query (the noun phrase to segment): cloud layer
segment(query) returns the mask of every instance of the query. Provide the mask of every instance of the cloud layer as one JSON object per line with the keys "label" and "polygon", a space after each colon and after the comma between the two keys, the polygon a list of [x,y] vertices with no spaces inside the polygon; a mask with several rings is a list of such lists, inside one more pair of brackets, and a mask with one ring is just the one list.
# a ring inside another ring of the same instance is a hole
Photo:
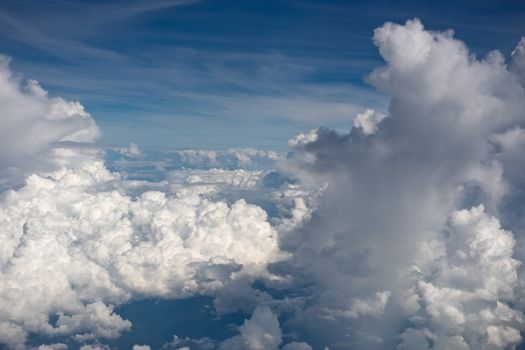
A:
{"label": "cloud layer", "polygon": [[[214,202],[201,197],[198,188],[187,187],[174,194],[148,190],[137,197],[128,196],[118,185],[118,178],[107,171],[99,161],[88,161],[75,168],[63,169],[43,175],[31,175],[22,189],[5,193],[0,211],[2,249],[0,259],[2,268],[0,294],[2,302],[0,336],[1,341],[9,343],[22,343],[28,331],[51,335],[72,334],[79,340],[102,337],[112,338],[129,329],[132,324],[113,313],[113,305],[119,305],[133,298],[146,297],[179,298],[214,292],[235,275],[257,276],[264,274],[265,264],[278,258],[277,233],[268,222],[266,213],[260,208],[240,200],[230,205],[224,202]],[[50,315],[58,315],[55,324],[50,323]]]}
{"label": "cloud layer", "polygon": [[[356,116],[352,130],[345,134],[322,128],[297,136],[288,142],[292,150],[286,160],[274,153],[249,150],[175,152],[169,160],[146,161],[137,146],[117,150],[125,159],[113,160],[114,174],[107,168],[97,150],[84,144],[95,140],[99,130],[80,104],[50,97],[34,80],[24,84],[10,72],[5,58],[0,68],[2,130],[0,161],[2,174],[28,174],[24,185],[1,192],[0,205],[0,342],[12,348],[26,349],[28,335],[72,337],[87,349],[106,348],[99,343],[132,330],[132,323],[115,312],[115,307],[144,298],[177,299],[203,295],[214,296],[215,316],[239,311],[247,317],[230,339],[174,337],[165,349],[281,349],[344,348],[418,350],[431,349],[508,349],[520,345],[525,324],[523,312],[524,206],[523,153],[525,142],[524,40],[519,43],[507,64],[502,53],[492,52],[482,59],[475,58],[451,32],[426,31],[419,20],[411,20],[402,25],[387,23],[374,31],[374,41],[386,63],[368,76],[370,83],[391,98],[388,116],[368,109]],[[132,172],[156,167],[165,173],[158,181],[143,181]],[[66,345],[57,343],[40,348],[63,349]],[[278,172],[264,168],[275,160]],[[135,349],[148,349],[148,344],[136,344]]]}
{"label": "cloud layer", "polygon": [[[2,140],[2,171],[17,166],[18,174],[31,173],[20,188],[3,191],[0,201],[0,282],[0,343],[15,348],[25,348],[28,335],[35,334],[51,337],[69,336],[81,343],[87,342],[96,347],[96,340],[114,338],[131,329],[132,323],[114,312],[114,307],[133,300],[146,298],[177,299],[201,295],[211,295],[236,280],[251,281],[257,278],[273,278],[266,270],[267,264],[285,257],[278,249],[278,234],[264,210],[239,198],[214,199],[219,192],[254,187],[264,174],[260,171],[228,170],[179,171],[170,174],[167,181],[160,183],[125,180],[117,173],[112,173],[106,168],[96,147],[85,147],[84,143],[94,141],[98,133],[96,125],[80,104],[57,98],[48,98],[46,93],[35,81],[29,81],[26,89],[21,87],[21,81],[13,78],[4,59],[2,69],[3,103],[1,114],[5,136]],[[258,151],[234,151],[239,154],[259,155]],[[186,151],[182,155],[199,159],[199,155]],[[137,147],[133,147],[131,157],[140,157]],[[282,225],[291,224],[293,217],[279,221]],[[66,345],[45,345],[58,348]]]}

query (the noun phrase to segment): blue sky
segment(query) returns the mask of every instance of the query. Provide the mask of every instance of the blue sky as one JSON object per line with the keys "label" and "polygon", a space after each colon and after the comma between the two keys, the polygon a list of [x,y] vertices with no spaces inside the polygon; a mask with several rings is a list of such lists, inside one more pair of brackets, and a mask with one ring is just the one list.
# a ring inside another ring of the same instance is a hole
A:
{"label": "blue sky", "polygon": [[442,30],[453,27],[457,37],[468,42],[471,50],[483,56],[491,49],[498,49],[508,55],[525,30],[525,4],[521,1],[280,1],[186,0],[119,1],[4,0],[0,6],[0,52],[13,57],[13,70],[39,81],[51,94],[79,100],[95,118],[103,131],[102,142],[121,145],[134,141],[147,149],[256,147],[264,149],[286,149],[286,140],[296,133],[321,125],[347,130],[355,113],[367,106],[384,111],[388,102],[363,81],[368,73],[382,62],[372,39],[373,29],[388,21],[400,22],[418,16],[428,29]]}

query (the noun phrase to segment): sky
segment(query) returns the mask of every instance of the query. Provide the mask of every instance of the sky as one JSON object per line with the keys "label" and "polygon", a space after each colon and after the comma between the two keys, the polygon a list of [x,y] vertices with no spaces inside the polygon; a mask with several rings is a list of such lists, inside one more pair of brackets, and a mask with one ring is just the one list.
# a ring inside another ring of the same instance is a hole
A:
{"label": "sky", "polygon": [[340,350],[525,350],[525,6],[517,1],[444,2],[210,1],[7,1],[0,2],[0,350]]}
{"label": "sky", "polygon": [[371,40],[374,29],[387,21],[403,21],[416,17],[421,19],[430,30],[454,29],[457,37],[468,42],[472,52],[481,56],[496,48],[508,56],[524,32],[525,7],[521,1],[233,1],[153,0],[146,3],[139,1],[51,1],[3,0],[0,9],[0,51],[10,56],[15,71],[38,81],[53,94],[82,102],[102,129],[102,142],[122,146],[134,142],[150,150],[192,148],[225,149],[233,147],[254,147],[262,149],[286,150],[286,141],[296,133],[322,125],[347,131],[355,114],[367,108],[386,111],[389,99],[370,87],[365,78],[382,60]]}

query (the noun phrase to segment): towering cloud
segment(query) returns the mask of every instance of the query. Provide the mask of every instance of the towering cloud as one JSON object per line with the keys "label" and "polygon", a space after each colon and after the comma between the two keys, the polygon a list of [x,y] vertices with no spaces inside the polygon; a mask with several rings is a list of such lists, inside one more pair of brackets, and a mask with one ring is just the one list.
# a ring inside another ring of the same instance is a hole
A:
{"label": "towering cloud", "polygon": [[520,177],[523,149],[522,126],[525,121],[525,91],[521,83],[522,42],[514,52],[509,69],[501,53],[495,51],[480,60],[470,53],[464,43],[453,38],[453,31],[433,32],[425,30],[419,20],[412,20],[403,25],[387,23],[374,32],[374,41],[387,64],[371,73],[369,80],[377,89],[391,96],[388,118],[374,118],[371,110],[359,115],[350,134],[342,134],[319,128],[289,144],[295,149],[288,170],[306,181],[328,185],[324,201],[307,226],[284,239],[283,246],[294,253],[288,269],[308,278],[316,287],[318,302],[304,309],[293,323],[315,333],[318,344],[335,344],[371,349],[490,349],[512,347],[521,341],[520,331],[523,327],[523,316],[517,308],[521,271],[516,256],[523,256],[515,242],[511,228],[519,242],[523,229],[523,182]]}

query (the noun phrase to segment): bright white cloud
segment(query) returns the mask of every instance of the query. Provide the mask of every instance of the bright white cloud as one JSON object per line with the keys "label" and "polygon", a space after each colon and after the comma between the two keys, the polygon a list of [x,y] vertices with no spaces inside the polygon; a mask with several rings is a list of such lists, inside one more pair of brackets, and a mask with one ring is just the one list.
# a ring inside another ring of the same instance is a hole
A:
{"label": "bright white cloud", "polygon": [[30,80],[25,84],[21,81],[20,77],[13,74],[9,67],[10,59],[5,56],[0,56],[0,117],[1,121],[0,136],[0,166],[4,183],[7,176],[14,177],[34,170],[51,167],[52,157],[49,153],[54,143],[67,141],[78,142],[92,142],[99,136],[99,130],[94,121],[80,103],[65,100],[61,98],[48,98],[47,93],[35,80]]}
{"label": "bright white cloud", "polygon": [[133,350],[151,350],[150,346],[146,345],[134,345],[132,349]]}
{"label": "bright white cloud", "polygon": [[314,142],[318,139],[317,129],[314,129],[305,134],[301,133],[289,140],[288,145],[292,148],[294,148],[298,146],[303,146],[309,143]]}
{"label": "bright white cloud", "polygon": [[517,269],[521,263],[512,258],[515,241],[511,233],[501,229],[499,221],[485,213],[482,205],[468,210],[461,210],[453,213],[450,222],[449,236],[441,238],[436,247],[435,259],[415,268],[415,297],[418,301],[419,307],[412,317],[416,324],[423,323],[425,328],[421,330],[408,329],[399,349],[410,349],[414,332],[422,345],[433,343],[436,348],[449,348],[452,343],[464,344],[465,348],[485,349],[504,348],[516,345],[521,341],[520,330],[525,328],[523,313],[507,304],[515,298],[514,290],[517,286]]}
{"label": "bright white cloud", "polygon": [[[4,192],[0,202],[0,282],[0,343],[22,349],[30,333],[51,336],[71,336],[79,342],[118,337],[122,332],[131,330],[132,323],[114,312],[114,307],[137,298],[155,297],[168,298],[186,298],[194,295],[213,294],[238,278],[247,281],[271,276],[266,271],[266,265],[283,257],[278,248],[278,233],[270,223],[264,210],[241,199],[229,202],[211,198],[222,187],[248,188],[256,186],[263,173],[240,170],[232,171],[218,170],[174,173],[167,186],[160,184],[127,181],[106,169],[95,148],[74,145],[79,142],[92,142],[99,133],[95,123],[79,103],[49,97],[36,81],[29,81],[24,91],[12,75],[4,58],[0,71],[0,79],[3,104],[0,111],[5,146],[0,157],[2,171],[18,163],[18,157],[26,157],[20,169],[28,172],[39,170],[27,177],[24,186]],[[277,154],[252,150],[232,151],[236,159],[243,156],[277,158]],[[130,157],[141,156],[138,147],[133,144],[123,152]],[[40,168],[32,166],[41,158],[46,165]],[[95,349],[98,345],[85,345]]]}
{"label": "bright white cloud", "polygon": [[[0,260],[2,265],[0,297],[3,306],[0,311],[5,327],[0,328],[0,339],[4,342],[23,342],[26,331],[48,334],[75,334],[78,340],[97,338],[113,338],[131,327],[130,323],[114,313],[111,305],[120,304],[134,297],[156,296],[178,298],[215,291],[229,279],[248,274],[252,276],[263,275],[267,262],[278,260],[277,231],[268,223],[266,213],[258,207],[240,200],[230,205],[223,202],[213,202],[199,195],[198,187],[174,194],[151,191],[145,192],[135,199],[111,185],[120,180],[105,169],[100,161],[88,159],[78,167],[61,169],[47,174],[29,176],[26,186],[17,191],[9,191],[0,205],[0,220],[4,228],[1,233],[2,246]],[[49,323],[48,315],[58,315],[55,327]]]}

